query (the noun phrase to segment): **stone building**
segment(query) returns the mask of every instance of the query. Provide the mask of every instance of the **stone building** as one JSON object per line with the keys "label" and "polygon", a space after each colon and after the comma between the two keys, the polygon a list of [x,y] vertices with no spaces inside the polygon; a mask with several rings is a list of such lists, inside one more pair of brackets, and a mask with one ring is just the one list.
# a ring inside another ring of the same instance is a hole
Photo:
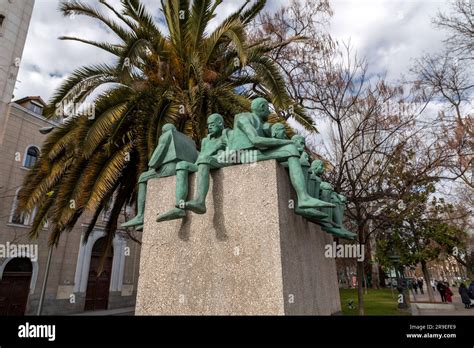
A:
{"label": "stone building", "polygon": [[34,0],[2,0],[0,3],[0,145],[2,142],[6,127],[8,114],[7,110],[8,106],[13,97],[13,93],[24,46],[34,5]]}
{"label": "stone building", "polygon": [[[46,136],[40,133],[39,129],[58,125],[40,115],[45,104],[40,97],[28,97],[9,104],[10,113],[3,143],[0,148],[0,315],[36,314],[42,285],[45,275],[48,251],[48,230],[47,225],[38,240],[31,240],[27,237],[33,216],[20,216],[14,213],[17,193],[21,187],[24,176],[37,160],[40,154],[41,145]],[[87,243],[82,244],[82,237],[90,216],[83,216],[72,231],[61,236],[59,244],[53,251],[43,310],[43,314],[64,314],[81,312],[87,310],[96,310],[133,307],[135,302],[140,250],[139,245],[128,238],[127,234],[119,230],[113,242],[113,250],[107,258],[102,275],[97,279],[96,272],[103,245],[103,228],[107,219],[107,212],[99,220]],[[14,255],[21,247],[23,254]]]}
{"label": "stone building", "polygon": [[[42,113],[45,103],[40,97],[29,97],[11,102],[23,50],[34,5],[34,0],[0,0],[0,198],[0,315],[36,314],[43,282],[45,278],[48,252],[48,228],[47,224],[37,240],[28,239],[29,226],[35,216],[22,216],[15,214],[16,198],[22,184],[24,176],[34,164],[40,155],[41,145],[46,136],[38,132],[41,128],[58,126],[56,122],[43,118]],[[82,235],[91,216],[84,215],[78,222],[73,230],[61,237],[58,247],[53,249],[42,314],[62,314],[82,312],[86,310],[99,310],[134,306],[138,273],[139,245],[129,239],[127,234],[118,230],[113,243],[113,249],[106,259],[102,275],[97,277],[96,272],[104,241],[104,226],[108,216],[106,212],[98,221],[87,243],[82,242]]]}

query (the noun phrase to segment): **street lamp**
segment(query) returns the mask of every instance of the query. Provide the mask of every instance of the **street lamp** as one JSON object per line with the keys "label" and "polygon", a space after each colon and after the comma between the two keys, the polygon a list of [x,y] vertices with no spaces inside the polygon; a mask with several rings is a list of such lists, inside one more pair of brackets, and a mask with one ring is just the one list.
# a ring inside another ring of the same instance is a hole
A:
{"label": "street lamp", "polygon": [[394,265],[396,277],[397,279],[397,289],[399,293],[398,302],[398,308],[400,309],[404,309],[408,308],[408,306],[406,302],[405,291],[405,285],[402,278],[403,278],[403,273],[402,275],[399,271],[400,263],[400,256],[396,254],[391,255],[387,257],[392,263]]}

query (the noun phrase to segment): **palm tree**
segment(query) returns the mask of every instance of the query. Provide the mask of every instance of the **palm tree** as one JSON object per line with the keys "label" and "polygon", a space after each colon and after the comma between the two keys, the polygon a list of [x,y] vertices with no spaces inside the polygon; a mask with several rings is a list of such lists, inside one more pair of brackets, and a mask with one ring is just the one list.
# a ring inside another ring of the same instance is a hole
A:
{"label": "palm tree", "polygon": [[[159,29],[157,20],[147,12],[140,0],[121,0],[121,13],[104,0],[99,4],[116,18],[111,19],[96,8],[79,1],[68,1],[60,3],[60,9],[65,16],[84,15],[99,21],[118,36],[120,44],[92,41],[74,37],[63,37],[59,39],[78,41],[106,51],[114,56],[114,63],[82,67],[74,71],[56,91],[45,111],[46,118],[69,115],[48,137],[42,147],[40,159],[26,177],[19,198],[18,210],[24,212],[37,211],[29,237],[37,237],[47,219],[51,227],[50,243],[56,245],[62,232],[71,230],[83,212],[88,211],[93,215],[85,235],[87,239],[107,202],[111,202],[110,218],[105,227],[105,231],[111,244],[121,211],[128,204],[133,204],[138,176],[146,169],[148,161],[156,145],[161,125],[169,122],[197,141],[205,132],[207,114],[218,112],[223,115],[227,126],[232,126],[233,114],[249,109],[249,97],[262,95],[271,101],[278,116],[293,103],[285,91],[284,81],[275,63],[267,53],[300,38],[277,44],[264,40],[249,42],[246,36],[246,27],[264,7],[266,0],[258,0],[252,4],[247,0],[239,10],[225,19],[214,31],[208,33],[209,24],[222,0],[162,0],[162,15],[169,31],[166,35]],[[294,108],[295,118],[309,129],[313,126],[300,108]],[[87,101],[92,100],[94,114],[90,114]]]}

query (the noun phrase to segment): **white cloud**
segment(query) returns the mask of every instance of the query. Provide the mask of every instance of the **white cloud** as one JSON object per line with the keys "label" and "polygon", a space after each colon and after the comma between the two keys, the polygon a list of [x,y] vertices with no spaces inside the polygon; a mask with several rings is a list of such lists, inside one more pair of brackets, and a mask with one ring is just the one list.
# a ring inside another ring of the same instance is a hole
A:
{"label": "white cloud", "polygon": [[[408,69],[411,58],[419,56],[422,52],[437,51],[441,46],[442,32],[432,27],[431,20],[438,8],[446,8],[445,1],[427,0],[396,1],[390,0],[334,0],[330,3],[335,11],[331,24],[331,34],[338,40],[347,40],[351,37],[351,43],[361,56],[367,56],[373,73],[381,73],[387,71],[390,78],[396,78]],[[91,19],[78,16],[73,19],[63,17],[58,10],[59,0],[37,0],[35,6],[14,96],[18,98],[28,95],[40,95],[47,100],[65,77],[76,68],[85,65],[108,62],[111,58],[110,54],[84,44],[68,41],[61,41],[56,38],[64,35],[81,37],[99,41],[115,41],[115,36]],[[224,0],[211,24],[211,30],[225,17],[239,8],[244,0]],[[157,19],[160,15],[159,0],[145,0],[149,10]],[[267,10],[275,10],[285,3],[285,0],[268,0]],[[111,4],[118,5],[118,0],[109,0]],[[90,4],[97,5],[97,1],[89,1]]]}
{"label": "white cloud", "polygon": [[440,50],[445,33],[433,26],[432,19],[439,10],[444,11],[449,7],[449,2],[436,0],[334,0],[331,3],[335,13],[331,23],[331,33],[335,39],[346,42],[350,39],[351,46],[362,56],[366,57],[369,63],[370,72],[381,74],[386,72],[389,79],[397,79],[402,74],[408,71],[413,59],[418,57],[424,53],[432,53]]}

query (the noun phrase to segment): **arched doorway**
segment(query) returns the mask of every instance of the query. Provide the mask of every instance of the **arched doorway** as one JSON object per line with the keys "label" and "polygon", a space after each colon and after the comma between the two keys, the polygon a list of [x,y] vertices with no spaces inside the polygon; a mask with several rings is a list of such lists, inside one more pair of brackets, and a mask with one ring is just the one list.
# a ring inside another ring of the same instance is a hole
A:
{"label": "arched doorway", "polygon": [[8,262],[4,269],[3,275],[0,281],[0,316],[21,316],[25,314],[30,288],[32,273],[32,264],[29,258],[14,258]]}
{"label": "arched doorway", "polygon": [[102,310],[107,309],[112,268],[113,253],[113,249],[111,248],[105,260],[102,273],[98,277],[98,271],[101,256],[106,247],[106,238],[100,238],[95,243],[92,250],[86,294],[85,306],[84,310],[87,311]]}

